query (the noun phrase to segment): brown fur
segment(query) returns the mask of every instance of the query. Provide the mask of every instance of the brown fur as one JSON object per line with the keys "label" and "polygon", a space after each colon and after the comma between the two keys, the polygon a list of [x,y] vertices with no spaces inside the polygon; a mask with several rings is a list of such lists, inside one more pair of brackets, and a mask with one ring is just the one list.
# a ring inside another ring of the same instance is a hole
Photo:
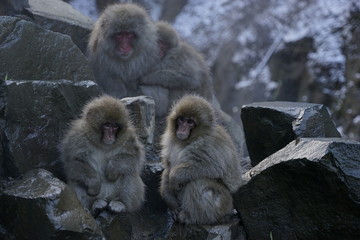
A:
{"label": "brown fur", "polygon": [[[176,103],[167,119],[167,127],[165,132],[162,137],[162,161],[164,168],[161,181],[160,193],[171,209],[178,211],[177,217],[179,221],[189,224],[211,224],[220,221],[225,216],[230,214],[233,208],[231,194],[237,190],[241,183],[240,162],[235,145],[229,135],[224,128],[216,123],[215,114],[211,104],[203,98],[195,95],[186,95]],[[190,136],[185,140],[181,140],[177,138],[175,133],[177,128],[176,119],[181,116],[194,119],[196,126],[191,132]]]}
{"label": "brown fur", "polygon": [[[159,50],[157,42],[157,36],[155,24],[151,20],[145,10],[141,6],[129,3],[127,4],[115,4],[107,7],[96,22],[90,36],[88,47],[88,57],[94,71],[95,79],[104,92],[117,97],[135,96],[139,94],[138,87],[138,82],[139,78],[149,71],[159,60]],[[132,43],[134,51],[131,56],[125,59],[118,56],[116,52],[116,45],[113,37],[117,32],[125,30],[135,32],[136,36]]]}
{"label": "brown fur", "polygon": [[212,81],[207,65],[201,55],[187,43],[179,39],[178,35],[171,25],[165,22],[160,21],[156,23],[159,39],[162,59],[149,73],[141,78],[141,87],[143,94],[148,95],[153,97],[157,105],[156,114],[161,117],[166,115],[173,102],[186,93],[197,93],[212,102],[214,95]]}
{"label": "brown fur", "polygon": [[[145,158],[143,146],[138,140],[134,128],[129,120],[129,115],[125,107],[119,100],[109,96],[102,96],[92,101],[85,106],[81,117],[73,122],[69,130],[62,141],[61,156],[65,169],[69,186],[74,189],[83,206],[91,210],[95,201],[102,200],[109,204],[115,201],[123,203],[126,207],[126,211],[132,212],[137,210],[141,207],[144,200],[144,185],[140,177]],[[115,142],[109,145],[102,142],[102,132],[100,126],[104,123],[110,121],[115,121],[120,127]]]}

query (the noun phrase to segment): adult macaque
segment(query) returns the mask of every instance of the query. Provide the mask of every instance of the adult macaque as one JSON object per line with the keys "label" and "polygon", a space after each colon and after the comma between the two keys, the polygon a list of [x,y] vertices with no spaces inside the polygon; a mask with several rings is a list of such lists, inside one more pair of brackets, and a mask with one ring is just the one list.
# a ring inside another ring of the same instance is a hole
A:
{"label": "adult macaque", "polygon": [[64,163],[65,170],[67,177],[68,185],[74,189],[81,203],[94,214],[99,210],[107,208],[114,212],[133,212],[137,210],[141,207],[144,200],[144,185],[140,176],[145,158],[143,146],[139,141],[135,133],[135,130],[130,121],[128,113],[125,107],[119,100],[109,96],[102,96],[92,101],[85,106],[81,117],[73,122],[69,130],[62,141],[61,158]]}
{"label": "adult macaque", "polygon": [[224,128],[216,123],[215,114],[214,110],[210,103],[201,97],[193,95],[186,95],[176,103],[167,119],[167,128],[161,139],[162,151],[162,161],[164,168],[161,180],[160,193],[168,205],[176,214],[176,219],[180,222],[188,224],[211,224],[222,221],[226,216],[231,214],[233,209],[232,197],[231,194],[237,190],[241,183],[240,160],[234,143],[229,135]]}
{"label": "adult macaque", "polygon": [[179,39],[178,35],[171,25],[165,22],[160,21],[156,23],[158,36],[158,42],[160,53],[161,61],[153,67],[149,73],[142,77],[140,81],[142,93],[153,97],[156,104],[156,115],[163,118],[167,113],[173,102],[178,99],[186,93],[196,93],[212,102],[214,95],[212,82],[207,65],[200,54],[195,51],[189,44]]}
{"label": "adult macaque", "polygon": [[139,95],[138,86],[138,80],[152,68],[160,60],[159,47],[157,41],[157,32],[155,24],[153,23],[144,9],[136,4],[115,4],[106,8],[96,22],[90,36],[88,47],[88,55],[90,63],[93,69],[96,81],[105,93],[118,97],[134,96]]}

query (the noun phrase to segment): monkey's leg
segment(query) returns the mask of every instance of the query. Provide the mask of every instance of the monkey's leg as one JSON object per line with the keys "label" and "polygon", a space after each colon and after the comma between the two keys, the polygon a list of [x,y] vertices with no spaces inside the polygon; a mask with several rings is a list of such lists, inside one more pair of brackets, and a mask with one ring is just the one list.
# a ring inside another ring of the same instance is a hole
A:
{"label": "monkey's leg", "polygon": [[96,199],[92,205],[91,210],[91,214],[94,216],[98,215],[98,213],[108,205],[106,201],[103,199]]}
{"label": "monkey's leg", "polygon": [[109,206],[109,209],[113,212],[117,213],[124,212],[126,209],[125,205],[122,202],[118,201],[111,201],[108,206]]}
{"label": "monkey's leg", "polygon": [[140,209],[144,201],[145,195],[145,186],[140,177],[141,176],[126,176],[121,180],[121,190],[117,199],[113,199],[124,203],[125,207],[128,212],[132,212],[136,211]]}
{"label": "monkey's leg", "polygon": [[68,184],[70,188],[72,188],[75,192],[82,206],[90,211],[91,211],[91,208],[95,199],[95,198],[88,195],[86,190],[83,186],[79,186],[77,182],[69,181]]}
{"label": "monkey's leg", "polygon": [[226,216],[231,214],[233,209],[232,197],[230,193],[227,188],[223,185],[214,180],[208,179],[199,179],[189,183],[180,194],[179,197],[181,205],[181,208],[178,214],[178,221],[188,224],[212,224],[216,223],[220,221]]}

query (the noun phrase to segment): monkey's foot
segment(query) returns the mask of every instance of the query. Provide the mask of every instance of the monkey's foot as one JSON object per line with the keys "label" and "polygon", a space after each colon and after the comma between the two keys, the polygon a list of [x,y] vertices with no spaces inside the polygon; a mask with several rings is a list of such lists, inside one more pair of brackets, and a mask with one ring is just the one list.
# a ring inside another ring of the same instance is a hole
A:
{"label": "monkey's foot", "polygon": [[181,209],[183,208],[180,207],[172,211],[171,212],[172,217],[175,222],[184,223],[188,222],[189,218],[188,213]]}
{"label": "monkey's foot", "polygon": [[102,210],[107,206],[107,202],[103,199],[96,199],[91,208],[91,211],[92,215],[96,215],[98,214],[100,210]]}
{"label": "monkey's foot", "polygon": [[120,213],[125,211],[126,209],[125,205],[122,202],[118,201],[111,201],[108,206],[109,206],[109,208],[112,212],[116,213]]}

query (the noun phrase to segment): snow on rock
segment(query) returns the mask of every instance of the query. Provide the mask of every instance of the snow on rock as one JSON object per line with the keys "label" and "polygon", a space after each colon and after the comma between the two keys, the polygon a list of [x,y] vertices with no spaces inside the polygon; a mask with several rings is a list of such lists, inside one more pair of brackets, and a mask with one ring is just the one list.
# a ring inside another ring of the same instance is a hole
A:
{"label": "snow on rock", "polygon": [[98,17],[99,13],[96,7],[96,5],[95,0],[74,0],[69,3],[73,6],[73,7],[83,14],[89,17],[93,20],[96,20]]}

